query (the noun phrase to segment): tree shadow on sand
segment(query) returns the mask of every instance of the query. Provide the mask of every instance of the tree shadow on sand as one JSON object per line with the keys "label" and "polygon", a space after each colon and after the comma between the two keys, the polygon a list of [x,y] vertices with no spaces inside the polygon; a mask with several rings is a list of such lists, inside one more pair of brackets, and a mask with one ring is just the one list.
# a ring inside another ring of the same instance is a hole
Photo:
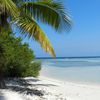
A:
{"label": "tree shadow on sand", "polygon": [[[15,79],[14,81],[13,79],[13,84],[11,84],[7,86],[8,88],[9,89],[16,92],[27,95],[31,95],[42,96],[46,93],[46,91],[40,90],[38,90],[37,86],[45,86],[46,87],[51,86],[55,86],[57,85],[49,84],[37,84],[37,81],[41,81],[37,79]],[[34,82],[34,84],[30,84],[30,81]],[[16,86],[14,83],[14,82],[18,84]],[[30,87],[35,87],[33,88],[28,88]],[[9,79],[9,81],[10,81],[10,80]],[[12,83],[12,82],[11,81],[11,83]]]}
{"label": "tree shadow on sand", "polygon": [[6,100],[3,93],[0,91],[0,100]]}
{"label": "tree shadow on sand", "polygon": [[8,89],[9,89],[16,92],[27,95],[32,95],[43,96],[44,95],[44,91],[42,91],[35,89],[31,89],[26,87],[14,86],[9,86]]}

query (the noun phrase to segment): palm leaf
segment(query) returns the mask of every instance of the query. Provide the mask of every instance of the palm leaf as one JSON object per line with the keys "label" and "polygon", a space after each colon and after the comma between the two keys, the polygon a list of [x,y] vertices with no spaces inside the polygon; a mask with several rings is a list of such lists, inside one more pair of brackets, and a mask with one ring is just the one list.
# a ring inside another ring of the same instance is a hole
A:
{"label": "palm leaf", "polygon": [[36,20],[41,21],[52,26],[54,29],[59,30],[67,29],[67,30],[71,28],[71,21],[69,16],[64,12],[64,8],[62,3],[58,2],[54,2],[54,0],[36,0],[35,2],[31,1],[32,2],[27,2],[21,3],[21,10],[23,10],[27,13],[29,10],[33,16]]}
{"label": "palm leaf", "polygon": [[15,17],[18,16],[19,12],[17,7],[12,0],[0,0],[0,9],[1,13],[9,14]]}
{"label": "palm leaf", "polygon": [[41,44],[41,46],[45,51],[50,53],[51,54],[55,57],[55,54],[52,46],[50,42],[45,34],[39,26],[34,19],[29,16],[25,16],[27,15],[23,16],[22,18],[22,16],[15,19],[13,22],[14,23],[20,27],[18,28],[20,28],[22,33],[26,33],[27,32],[29,37],[31,37],[31,36],[37,41]]}

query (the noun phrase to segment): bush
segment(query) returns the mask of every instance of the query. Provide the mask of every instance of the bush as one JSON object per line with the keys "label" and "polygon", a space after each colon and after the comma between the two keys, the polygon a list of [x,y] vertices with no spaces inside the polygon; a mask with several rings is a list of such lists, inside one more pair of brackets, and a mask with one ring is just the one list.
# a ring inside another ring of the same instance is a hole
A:
{"label": "bush", "polygon": [[16,38],[13,34],[9,33],[3,33],[5,34],[0,34],[0,67],[1,71],[0,69],[0,75],[2,72],[3,76],[8,77],[20,77],[29,76],[33,76],[37,77],[35,76],[39,75],[39,71],[41,66],[41,63],[36,62],[32,63],[33,62],[35,57],[33,51],[29,48],[28,44],[24,43],[22,43],[22,39],[20,38]]}
{"label": "bush", "polygon": [[28,66],[26,70],[23,74],[23,77],[31,76],[36,77],[39,75],[39,71],[41,70],[41,62],[34,62],[29,65],[31,66]]}

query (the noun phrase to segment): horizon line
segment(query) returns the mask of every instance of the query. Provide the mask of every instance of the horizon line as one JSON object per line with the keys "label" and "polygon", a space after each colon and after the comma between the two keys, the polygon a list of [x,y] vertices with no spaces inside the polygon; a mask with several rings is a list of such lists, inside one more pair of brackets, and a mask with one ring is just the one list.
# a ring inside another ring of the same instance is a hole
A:
{"label": "horizon line", "polygon": [[62,56],[64,57],[36,57],[36,59],[42,59],[42,58],[44,59],[49,58],[47,59],[51,59],[64,58],[100,58],[100,56],[70,56],[66,57]]}

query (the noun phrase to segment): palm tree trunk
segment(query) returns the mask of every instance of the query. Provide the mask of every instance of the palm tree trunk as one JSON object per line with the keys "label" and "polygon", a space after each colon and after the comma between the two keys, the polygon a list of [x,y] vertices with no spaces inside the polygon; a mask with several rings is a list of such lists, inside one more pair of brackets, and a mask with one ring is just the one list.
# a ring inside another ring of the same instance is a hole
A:
{"label": "palm tree trunk", "polygon": [[5,74],[4,70],[5,66],[5,61],[3,53],[3,49],[1,45],[0,46],[0,88],[2,88],[2,89],[6,87],[4,79],[4,72]]}
{"label": "palm tree trunk", "polygon": [[1,65],[4,65],[1,63],[4,63],[3,60],[0,59],[1,60],[0,63],[0,88],[2,89],[6,88],[5,82],[4,78],[5,80],[4,76],[4,72],[5,73],[3,68],[5,67]]}
{"label": "palm tree trunk", "polygon": [[2,79],[0,79],[0,89],[5,89],[6,88],[5,81]]}

